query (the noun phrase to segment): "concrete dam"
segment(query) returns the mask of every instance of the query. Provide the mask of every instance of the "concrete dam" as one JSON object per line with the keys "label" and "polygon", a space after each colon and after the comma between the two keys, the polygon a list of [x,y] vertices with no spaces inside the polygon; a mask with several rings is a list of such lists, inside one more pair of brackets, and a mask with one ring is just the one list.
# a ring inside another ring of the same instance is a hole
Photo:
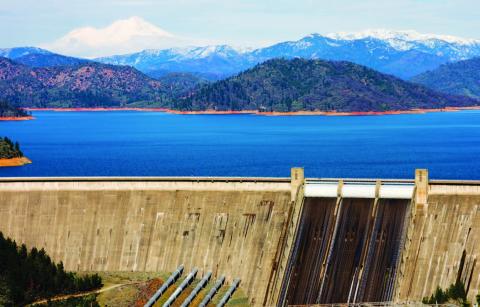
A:
{"label": "concrete dam", "polygon": [[224,275],[228,283],[239,280],[251,306],[274,306],[374,302],[412,302],[432,294],[438,286],[445,288],[457,281],[463,281],[470,301],[480,292],[480,270],[477,262],[480,248],[480,182],[429,180],[427,170],[416,170],[415,180],[359,179],[305,179],[301,168],[293,168],[291,178],[168,178],[158,177],[136,178],[107,177],[75,178],[0,178],[0,231],[18,242],[44,249],[56,261],[62,261],[66,269],[76,271],[125,271],[172,272],[182,263],[187,271],[197,268],[199,277],[211,272],[213,281]]}

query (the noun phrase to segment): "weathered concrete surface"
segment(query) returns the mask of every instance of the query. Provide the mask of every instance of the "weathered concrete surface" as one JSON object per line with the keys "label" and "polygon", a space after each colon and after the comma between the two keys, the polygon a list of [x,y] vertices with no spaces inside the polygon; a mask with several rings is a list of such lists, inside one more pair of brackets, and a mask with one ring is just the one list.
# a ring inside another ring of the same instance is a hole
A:
{"label": "weathered concrete surface", "polygon": [[430,296],[438,286],[445,288],[456,282],[457,279],[463,281],[467,288],[469,301],[474,301],[475,297],[480,291],[480,268],[477,260],[480,256],[480,184],[472,182],[460,182],[456,183],[429,183],[428,188],[428,195],[423,196],[424,192],[421,192],[414,216],[409,226],[408,237],[402,260],[402,268],[397,280],[396,301],[405,301],[420,300],[426,296]]}
{"label": "weathered concrete surface", "polygon": [[133,180],[54,180],[50,179],[44,181],[0,180],[0,232],[32,247],[44,248],[55,261],[63,261],[67,270],[122,271],[173,271],[178,265],[183,263],[187,272],[196,266],[202,271],[212,270],[215,278],[223,273],[230,282],[234,278],[240,278],[242,287],[247,294],[252,305],[262,305],[266,300],[267,290],[276,278],[277,259],[282,254],[279,250],[285,237],[287,219],[292,202],[290,180],[207,180],[157,181],[150,179],[145,181]]}
{"label": "weathered concrete surface", "polygon": [[[335,290],[350,291],[348,280],[357,280],[359,300],[379,300],[376,290],[385,276],[395,278],[393,299],[397,302],[417,301],[432,294],[437,286],[445,288],[459,279],[466,284],[470,301],[480,290],[480,271],[477,260],[480,255],[480,182],[429,182],[427,170],[417,170],[415,193],[412,206],[410,200],[386,201],[377,199],[369,201],[350,201],[348,212],[339,209],[349,201],[338,196],[332,202],[322,199],[305,201],[303,169],[292,169],[292,179],[244,178],[72,178],[0,179],[0,231],[19,242],[45,249],[57,261],[62,261],[68,270],[125,271],[172,271],[183,262],[186,272],[197,266],[201,272],[212,270],[215,278],[224,273],[229,281],[241,277],[241,285],[253,306],[271,306],[290,300],[303,301],[306,296],[314,298],[320,294],[319,276],[328,275],[323,288],[330,301],[345,300]],[[331,220],[345,221],[338,228],[338,249],[331,239],[323,243],[324,236],[316,230],[324,224],[331,229]],[[352,264],[359,256],[362,264],[352,278]],[[352,237],[356,252],[341,242]],[[331,265],[324,249],[332,250]],[[397,267],[395,260],[399,255],[401,260]],[[366,239],[356,239],[363,232]],[[339,192],[344,182],[339,179]]]}

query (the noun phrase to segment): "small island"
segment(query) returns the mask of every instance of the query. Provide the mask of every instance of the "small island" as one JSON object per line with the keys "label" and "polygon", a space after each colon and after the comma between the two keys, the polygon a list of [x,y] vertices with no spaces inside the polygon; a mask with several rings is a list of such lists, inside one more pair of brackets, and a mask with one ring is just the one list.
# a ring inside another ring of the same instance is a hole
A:
{"label": "small island", "polygon": [[0,137],[0,167],[5,167],[20,166],[32,163],[29,159],[24,156],[22,151],[20,150],[20,146],[18,142],[14,143],[7,137]]}
{"label": "small island", "polygon": [[32,115],[27,111],[23,109],[15,107],[5,102],[0,101],[0,120],[4,121],[6,120],[10,121],[29,120],[33,119]]}

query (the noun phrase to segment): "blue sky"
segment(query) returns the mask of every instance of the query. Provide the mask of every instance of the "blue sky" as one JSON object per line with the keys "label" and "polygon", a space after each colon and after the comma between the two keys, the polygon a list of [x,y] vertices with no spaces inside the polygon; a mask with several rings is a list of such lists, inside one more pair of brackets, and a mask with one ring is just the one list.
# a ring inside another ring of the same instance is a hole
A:
{"label": "blue sky", "polygon": [[3,30],[0,39],[0,47],[7,47],[27,45],[40,45],[55,41],[74,29],[89,26],[99,28],[105,27],[117,20],[137,16],[162,29],[177,36],[248,46],[263,45],[280,41],[298,39],[310,33],[326,33],[342,31],[358,31],[374,28],[382,28],[399,30],[412,29],[421,32],[453,35],[463,37],[480,39],[480,0],[474,0],[289,0],[168,0],[35,0],[0,0],[0,26]]}

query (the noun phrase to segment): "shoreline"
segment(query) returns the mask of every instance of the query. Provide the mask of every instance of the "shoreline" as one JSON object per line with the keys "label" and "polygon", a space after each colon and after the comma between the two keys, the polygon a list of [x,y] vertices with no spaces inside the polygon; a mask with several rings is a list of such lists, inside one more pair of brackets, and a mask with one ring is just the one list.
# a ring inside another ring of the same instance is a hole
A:
{"label": "shoreline", "polygon": [[22,117],[0,117],[0,121],[23,121],[36,119],[32,116],[24,116]]}
{"label": "shoreline", "polygon": [[[175,110],[164,108],[117,108],[119,107],[111,108],[29,108],[25,108],[25,110],[32,111],[44,111],[67,112],[100,112],[123,111],[154,112],[161,112],[182,115],[238,115],[243,114],[248,115],[271,116],[370,116],[389,115],[412,114],[421,114],[439,112],[455,112],[465,110],[480,110],[480,106],[473,106],[469,107],[449,107],[433,109],[417,109],[390,111],[364,111],[356,112],[314,111],[281,112],[262,112],[255,110],[227,111],[206,110],[204,111],[187,111]],[[25,117],[21,119],[11,119],[14,120],[25,120],[34,119],[34,117]],[[10,119],[1,119],[5,121]]]}
{"label": "shoreline", "polygon": [[31,164],[32,162],[31,160],[25,157],[15,157],[17,158],[5,159],[0,159],[0,167],[13,167],[22,166],[27,164]]}

